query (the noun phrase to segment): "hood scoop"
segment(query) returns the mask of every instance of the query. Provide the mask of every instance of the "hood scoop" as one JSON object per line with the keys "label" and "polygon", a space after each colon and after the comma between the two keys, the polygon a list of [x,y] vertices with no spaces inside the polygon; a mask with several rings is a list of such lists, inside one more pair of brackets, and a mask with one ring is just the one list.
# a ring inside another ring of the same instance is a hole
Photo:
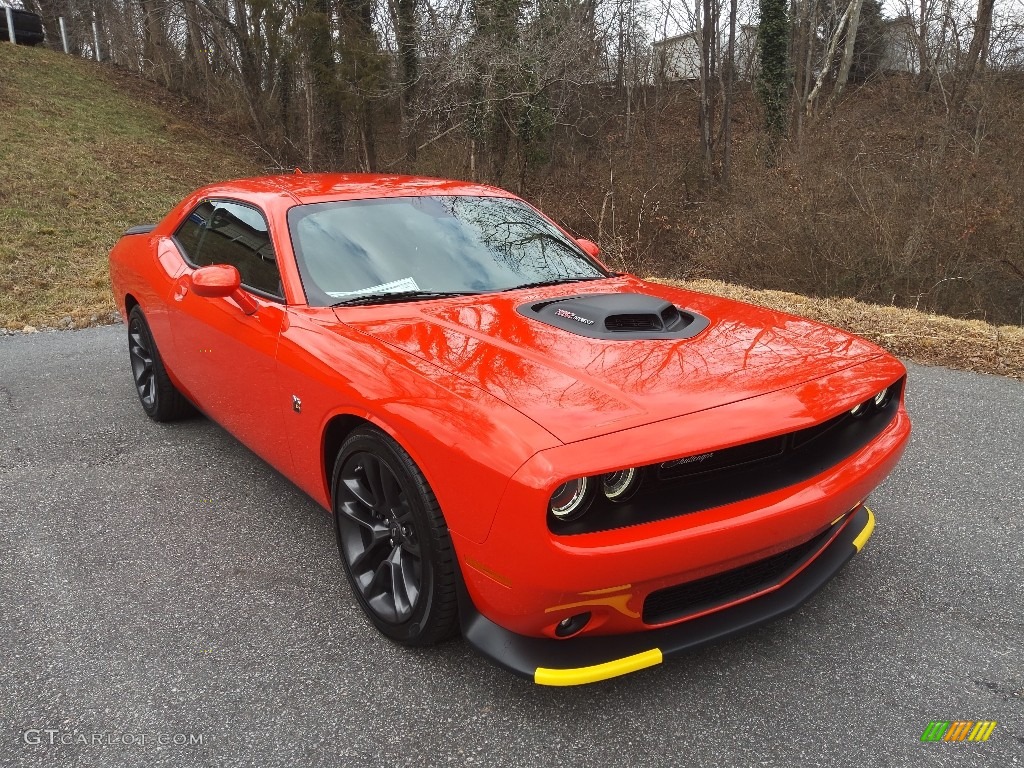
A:
{"label": "hood scoop", "polygon": [[517,307],[518,314],[584,337],[609,340],[684,339],[694,337],[710,325],[708,318],[689,310],[682,309],[663,299],[648,295],[632,293],[609,293],[605,294],[586,294],[526,303]]}

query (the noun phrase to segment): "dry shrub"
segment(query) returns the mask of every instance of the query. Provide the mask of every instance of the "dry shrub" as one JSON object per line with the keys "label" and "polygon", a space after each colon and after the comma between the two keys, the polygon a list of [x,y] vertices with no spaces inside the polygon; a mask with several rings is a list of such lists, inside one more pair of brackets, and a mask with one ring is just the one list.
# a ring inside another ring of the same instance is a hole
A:
{"label": "dry shrub", "polygon": [[[976,85],[958,112],[950,116],[936,93],[920,93],[912,80],[894,76],[851,90],[836,112],[817,118],[778,169],[764,166],[757,110],[748,90],[741,90],[735,110],[732,183],[728,189],[709,187],[701,179],[697,157],[694,92],[685,83],[662,86],[637,99],[628,135],[618,96],[596,93],[556,136],[551,160],[529,177],[523,193],[576,232],[600,241],[608,262],[638,272],[676,278],[706,277],[817,296],[841,296],[999,323],[1024,324],[1024,82],[1020,77],[992,77]],[[437,150],[429,169],[444,176],[449,169],[439,157],[465,156],[456,140]]]}
{"label": "dry shrub", "polygon": [[952,120],[928,96],[915,91],[909,80],[893,79],[861,90],[833,116],[810,127],[802,147],[781,171],[751,174],[744,168],[745,203],[732,207],[732,224],[704,261],[713,275],[745,283],[821,296],[841,296],[1003,322],[1024,323],[1024,279],[1020,229],[1024,216],[1024,137],[1020,116],[1022,83],[1008,79],[986,83],[976,91],[980,107],[967,106]]}

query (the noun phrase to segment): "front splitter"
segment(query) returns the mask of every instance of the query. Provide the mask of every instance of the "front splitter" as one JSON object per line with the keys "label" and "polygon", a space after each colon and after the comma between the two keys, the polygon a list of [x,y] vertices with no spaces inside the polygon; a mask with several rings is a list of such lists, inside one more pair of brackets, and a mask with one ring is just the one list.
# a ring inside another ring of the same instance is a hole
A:
{"label": "front splitter", "polygon": [[840,532],[801,570],[782,584],[741,603],[670,626],[630,634],[572,638],[563,640],[522,636],[503,628],[478,613],[463,589],[459,600],[463,635],[472,647],[494,663],[518,675],[532,679],[538,684],[560,686],[579,685],[607,679],[659,664],[665,658],[736,635],[789,613],[805,602],[839,571],[864,545],[874,528],[874,514],[864,505],[854,511]]}

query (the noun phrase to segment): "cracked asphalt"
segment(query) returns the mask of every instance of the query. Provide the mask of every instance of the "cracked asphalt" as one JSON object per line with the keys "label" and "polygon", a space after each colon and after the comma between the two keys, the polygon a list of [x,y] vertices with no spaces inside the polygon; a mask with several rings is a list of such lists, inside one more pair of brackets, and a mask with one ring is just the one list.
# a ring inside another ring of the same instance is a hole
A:
{"label": "cracked asphalt", "polygon": [[[879,524],[866,549],[800,611],[753,633],[607,683],[565,690],[536,687],[489,665],[458,641],[429,650],[404,650],[381,638],[359,614],[343,578],[328,517],[314,503],[220,428],[202,418],[164,427],[145,419],[129,378],[123,326],[0,337],[0,766],[222,766],[411,765],[564,766],[1024,766],[1024,382],[911,365],[908,400],[916,432],[903,462],[871,499]],[[999,723],[986,743],[922,743],[919,736],[931,720],[994,720]]]}

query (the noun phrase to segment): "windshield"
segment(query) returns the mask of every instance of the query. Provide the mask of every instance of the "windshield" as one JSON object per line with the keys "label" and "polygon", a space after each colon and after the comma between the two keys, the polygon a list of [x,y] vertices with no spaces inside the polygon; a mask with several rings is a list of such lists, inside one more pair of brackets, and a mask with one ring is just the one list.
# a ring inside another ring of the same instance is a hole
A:
{"label": "windshield", "polygon": [[323,306],[346,303],[372,303],[372,296],[378,294],[406,300],[455,293],[479,293],[504,290],[540,283],[566,282],[604,277],[608,274],[567,236],[524,202],[512,199],[470,196],[387,197],[383,198],[302,205],[289,209],[288,220],[293,247],[309,304]]}

